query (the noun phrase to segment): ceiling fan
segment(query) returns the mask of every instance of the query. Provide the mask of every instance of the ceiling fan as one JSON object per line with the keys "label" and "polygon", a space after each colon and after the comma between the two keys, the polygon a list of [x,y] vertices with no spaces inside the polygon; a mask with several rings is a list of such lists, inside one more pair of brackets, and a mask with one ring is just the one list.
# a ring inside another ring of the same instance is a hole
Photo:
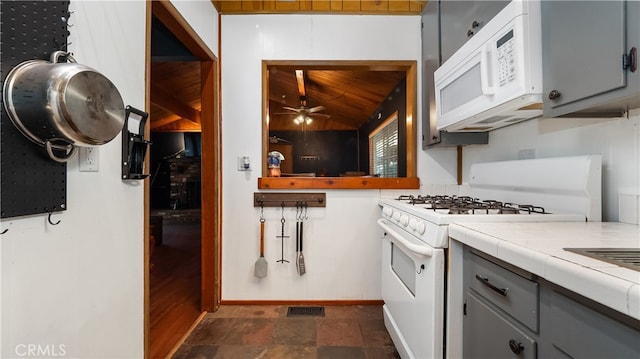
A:
{"label": "ceiling fan", "polygon": [[297,115],[293,120],[296,125],[309,125],[313,121],[313,117],[318,117],[329,118],[330,114],[317,113],[326,109],[322,106],[308,107],[307,102],[306,90],[305,90],[303,70],[295,70],[298,89],[300,97],[300,105],[296,107],[283,106],[284,109],[292,112],[276,113],[273,115]]}

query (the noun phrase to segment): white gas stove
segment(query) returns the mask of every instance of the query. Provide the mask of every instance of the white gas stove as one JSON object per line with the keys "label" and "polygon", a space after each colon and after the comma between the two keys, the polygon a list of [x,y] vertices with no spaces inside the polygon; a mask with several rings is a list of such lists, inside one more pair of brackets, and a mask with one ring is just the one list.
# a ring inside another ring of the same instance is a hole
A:
{"label": "white gas stove", "polygon": [[446,226],[453,222],[517,222],[540,221],[583,221],[587,219],[584,214],[550,213],[543,207],[526,204],[517,204],[486,199],[481,199],[468,196],[446,195],[402,195],[394,199],[383,199],[379,202],[382,207],[382,218],[387,219],[403,229],[411,235],[431,246],[437,248],[448,248],[448,239]]}
{"label": "white gas stove", "polygon": [[442,358],[445,354],[445,315],[444,311],[446,266],[448,242],[448,224],[460,222],[558,222],[601,221],[601,157],[597,155],[585,156],[497,162],[475,164],[471,167],[468,186],[461,187],[460,193],[447,195],[403,195],[393,198],[382,198],[379,203],[382,209],[378,224],[382,230],[382,297],[385,303],[384,310],[385,324],[402,358]]}

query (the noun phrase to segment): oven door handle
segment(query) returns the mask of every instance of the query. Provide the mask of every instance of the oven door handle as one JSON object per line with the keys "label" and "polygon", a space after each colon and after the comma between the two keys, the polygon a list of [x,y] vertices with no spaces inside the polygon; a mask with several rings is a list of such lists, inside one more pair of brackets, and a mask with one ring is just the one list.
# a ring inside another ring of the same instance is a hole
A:
{"label": "oven door handle", "polygon": [[433,253],[433,248],[427,245],[421,245],[413,243],[403,237],[403,236],[386,224],[386,221],[381,218],[377,220],[378,224],[385,232],[393,237],[395,241],[399,242],[401,244],[409,250],[417,254],[427,257],[431,257]]}

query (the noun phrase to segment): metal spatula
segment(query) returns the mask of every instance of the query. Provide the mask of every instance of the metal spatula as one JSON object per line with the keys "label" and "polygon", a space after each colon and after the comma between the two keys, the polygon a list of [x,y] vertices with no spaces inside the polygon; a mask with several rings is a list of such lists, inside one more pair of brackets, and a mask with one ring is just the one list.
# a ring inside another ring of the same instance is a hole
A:
{"label": "metal spatula", "polygon": [[254,276],[260,278],[266,277],[268,268],[268,263],[264,256],[264,222],[265,222],[264,218],[260,218],[260,256],[255,263]]}
{"label": "metal spatula", "polygon": [[300,224],[299,238],[300,250],[298,258],[299,275],[303,276],[306,272],[305,264],[304,260],[303,251],[303,221],[301,221]]}
{"label": "metal spatula", "polygon": [[299,245],[299,240],[300,236],[299,235],[300,222],[298,219],[296,222],[296,270],[298,274],[300,274],[299,259],[300,248]]}

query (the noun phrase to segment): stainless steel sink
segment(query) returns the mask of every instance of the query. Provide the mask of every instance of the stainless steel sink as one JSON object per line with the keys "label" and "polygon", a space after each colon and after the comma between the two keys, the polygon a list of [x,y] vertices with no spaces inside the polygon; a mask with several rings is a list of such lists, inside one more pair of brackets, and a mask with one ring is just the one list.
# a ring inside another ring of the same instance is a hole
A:
{"label": "stainless steel sink", "polygon": [[600,260],[609,263],[632,269],[636,271],[640,271],[640,249],[636,248],[564,248],[564,250],[572,252]]}

